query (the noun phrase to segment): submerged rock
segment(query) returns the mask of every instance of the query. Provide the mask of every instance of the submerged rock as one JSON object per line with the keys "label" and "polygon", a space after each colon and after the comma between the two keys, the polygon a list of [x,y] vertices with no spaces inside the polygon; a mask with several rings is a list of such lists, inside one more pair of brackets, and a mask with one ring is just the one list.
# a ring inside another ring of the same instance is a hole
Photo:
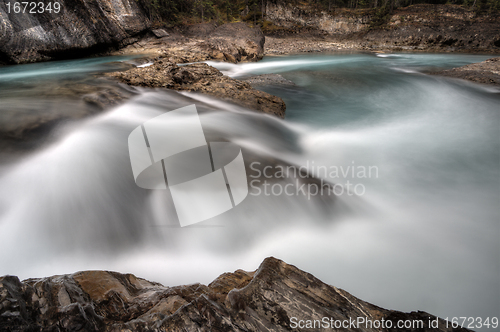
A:
{"label": "submerged rock", "polygon": [[297,86],[294,82],[289,80],[278,74],[261,74],[263,75],[252,76],[245,79],[245,82],[249,83],[252,86],[276,85],[287,86]]}
{"label": "submerged rock", "polygon": [[135,68],[122,72],[109,73],[108,75],[116,78],[128,85],[158,88],[167,88],[176,90],[198,92],[214,96],[254,110],[284,118],[286,106],[282,99],[264,92],[253,89],[250,84],[225,76],[217,69],[204,63],[198,63],[179,66],[163,59],[155,59],[155,63],[150,66],[141,68]]}
{"label": "submerged rock", "polygon": [[[174,287],[167,287],[131,275],[105,271],[88,271],[72,274],[39,279],[29,279],[22,282],[15,276],[0,277],[0,329],[8,331],[205,331],[299,331],[315,321],[328,322],[360,321],[385,322],[385,328],[377,328],[366,325],[358,325],[364,331],[469,331],[465,329],[446,327],[445,321],[424,312],[405,313],[381,308],[361,300],[342,290],[324,283],[310,274],[275,258],[266,258],[256,272],[238,271],[221,275],[207,286],[199,284]],[[419,329],[388,328],[406,320],[421,324]],[[318,331],[326,328],[317,325],[307,331]],[[359,331],[351,325],[342,331]]]}
{"label": "submerged rock", "polygon": [[49,133],[58,125],[64,122],[75,121],[95,115],[123,103],[136,93],[131,89],[120,86],[106,80],[80,80],[79,79],[55,82],[46,80],[41,83],[35,80],[31,83],[22,83],[6,86],[2,92],[0,107],[0,148],[1,152],[10,151],[29,151],[43,144],[47,139],[51,139]]}

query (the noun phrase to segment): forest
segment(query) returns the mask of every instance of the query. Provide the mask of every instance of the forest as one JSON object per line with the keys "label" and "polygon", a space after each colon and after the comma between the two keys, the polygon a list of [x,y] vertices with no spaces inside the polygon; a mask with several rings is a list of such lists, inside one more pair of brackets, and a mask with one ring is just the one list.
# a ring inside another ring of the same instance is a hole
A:
{"label": "forest", "polygon": [[288,4],[310,10],[325,11],[333,14],[338,10],[374,10],[378,13],[386,13],[398,8],[419,4],[425,4],[434,5],[441,4],[460,5],[474,11],[479,15],[500,11],[500,0],[137,0],[149,15],[151,20],[164,24],[172,25],[206,22],[215,22],[220,24],[235,21],[247,21],[262,25],[265,21],[266,8],[268,4]]}

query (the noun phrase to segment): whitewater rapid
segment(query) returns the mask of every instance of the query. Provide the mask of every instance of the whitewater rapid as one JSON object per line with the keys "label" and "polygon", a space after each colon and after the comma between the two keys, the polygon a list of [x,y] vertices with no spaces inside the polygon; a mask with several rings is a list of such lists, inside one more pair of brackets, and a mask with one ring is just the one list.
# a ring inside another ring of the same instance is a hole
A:
{"label": "whitewater rapid", "polygon": [[[265,256],[274,255],[311,273],[328,283],[344,289],[363,299],[384,307],[407,311],[424,310],[440,316],[498,316],[500,283],[498,253],[500,183],[499,96],[496,90],[469,83],[424,75],[427,69],[448,68],[482,60],[485,56],[424,54],[398,54],[387,56],[342,54],[266,58],[263,62],[242,64],[210,63],[228,75],[238,78],[267,73],[280,73],[297,86],[261,88],[283,98],[287,105],[287,121],[255,113],[203,95],[154,90],[137,90],[134,98],[122,106],[88,119],[59,126],[53,133],[50,143],[14,162],[2,164],[0,181],[0,274],[14,274],[24,278],[75,272],[79,270],[100,269],[128,272],[169,285],[197,282],[207,283],[224,271],[255,269]],[[348,182],[364,186],[363,194],[330,197],[295,195],[251,195],[237,208],[206,222],[192,227],[180,228],[173,222],[175,213],[162,191],[149,191],[137,187],[132,176],[126,137],[141,123],[158,115],[193,103],[197,105],[202,125],[208,139],[232,141],[243,148],[249,181],[255,173],[249,166],[253,161],[274,167],[278,164],[307,168],[314,173],[312,166],[342,169],[350,167],[376,167],[378,176],[360,176],[355,172],[347,172],[339,177],[316,173],[319,179],[344,185]],[[9,84],[13,80],[71,75],[70,62],[60,70],[53,67],[29,70],[16,77],[14,72],[0,72],[0,84]],[[103,69],[90,66],[83,65],[78,74],[86,75]]]}

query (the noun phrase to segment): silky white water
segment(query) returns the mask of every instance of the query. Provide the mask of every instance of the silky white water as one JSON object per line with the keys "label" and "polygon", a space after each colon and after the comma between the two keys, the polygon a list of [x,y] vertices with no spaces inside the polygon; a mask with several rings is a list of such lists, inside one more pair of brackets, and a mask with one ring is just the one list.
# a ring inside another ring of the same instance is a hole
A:
{"label": "silky white water", "polygon": [[[499,315],[500,300],[500,208],[500,97],[497,90],[465,82],[421,74],[427,69],[448,68],[484,60],[485,56],[425,54],[368,55],[346,54],[342,55],[295,56],[267,58],[258,63],[240,64],[210,63],[229,75],[239,78],[256,74],[279,73],[297,86],[270,86],[261,88],[283,98],[288,106],[286,121],[250,112],[205,96],[162,91],[140,90],[135,98],[126,104],[101,115],[57,127],[49,144],[12,162],[6,156],[0,172],[0,274],[14,274],[21,278],[38,277],[90,269],[102,269],[128,272],[169,285],[197,282],[207,283],[223,272],[241,268],[253,271],[266,256],[274,255],[362,299],[383,307],[405,311],[423,310],[442,317],[490,317]],[[144,190],[136,186],[132,177],[127,145],[128,134],[141,123],[161,113],[196,103],[207,139],[223,137],[243,147],[249,181],[260,179],[250,164],[269,165],[269,172],[275,171],[278,164],[306,168],[318,177],[347,189],[347,181],[353,186],[336,197],[322,195],[305,196],[296,187],[312,183],[299,177],[282,182],[271,178],[267,196],[263,186],[251,185],[250,194],[238,207],[208,221],[186,228],[176,227],[175,213],[163,191]],[[0,74],[0,84],[11,86],[34,75],[41,80],[58,80],[66,74],[51,67],[42,75],[22,73],[23,77],[15,77],[15,70]],[[289,195],[278,191],[276,184],[291,184]],[[20,98],[18,108],[28,102]]]}

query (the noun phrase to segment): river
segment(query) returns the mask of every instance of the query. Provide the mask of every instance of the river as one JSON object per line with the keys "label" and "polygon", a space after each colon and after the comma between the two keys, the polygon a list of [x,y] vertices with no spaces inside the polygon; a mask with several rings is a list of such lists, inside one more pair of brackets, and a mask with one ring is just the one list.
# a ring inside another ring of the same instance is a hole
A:
{"label": "river", "polygon": [[[488,59],[488,55],[402,54],[328,54],[267,57],[258,63],[234,64],[208,62],[234,78],[277,72],[296,85],[265,86],[260,89],[283,98],[287,105],[286,121],[250,112],[213,98],[187,93],[141,89],[135,90],[133,99],[124,105],[83,120],[65,122],[50,131],[50,139],[27,153],[3,152],[0,167],[0,275],[13,274],[21,278],[40,277],[91,269],[103,269],[127,272],[168,285],[209,282],[223,272],[239,269],[254,270],[265,257],[272,255],[315,275],[320,279],[379,306],[404,311],[423,310],[441,317],[498,317],[500,305],[500,95],[497,90],[467,82],[426,75],[425,71],[451,68]],[[165,191],[140,189],[133,183],[126,138],[135,127],[156,115],[195,103],[207,137],[218,137],[235,142],[243,148],[251,194],[235,208],[204,223],[182,228],[175,225],[175,212],[166,202]],[[124,61],[130,58],[102,58],[0,68],[0,112],[42,112],[53,106],[76,107],[77,100],[45,91],[65,82],[98,82],[92,75],[121,67],[114,61]],[[293,165],[346,190],[331,197],[323,195],[306,196],[298,190],[300,176],[285,180],[292,185],[288,195],[275,186],[277,164]],[[273,178],[266,188],[251,163],[268,165]]]}

